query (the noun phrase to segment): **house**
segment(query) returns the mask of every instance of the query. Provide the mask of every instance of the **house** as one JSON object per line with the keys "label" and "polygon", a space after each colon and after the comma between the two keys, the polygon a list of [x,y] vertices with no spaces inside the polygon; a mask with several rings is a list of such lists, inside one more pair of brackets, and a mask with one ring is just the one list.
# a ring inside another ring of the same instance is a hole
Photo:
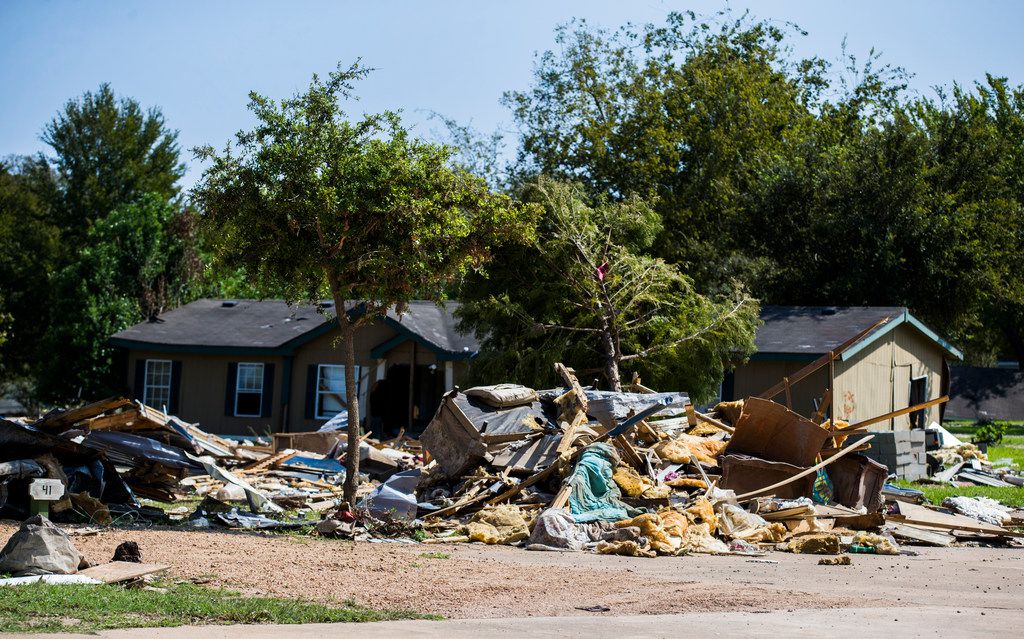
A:
{"label": "house", "polygon": [[[345,372],[341,352],[335,343],[339,333],[332,303],[293,306],[279,300],[227,300],[201,299],[114,334],[109,341],[124,351],[126,388],[136,399],[202,425],[208,431],[225,434],[314,431],[345,408]],[[472,336],[459,333],[453,314],[458,304],[414,301],[401,316],[391,312],[358,330],[355,339],[358,390],[364,423],[379,436],[393,435],[401,428],[422,429],[432,416],[443,393],[464,378],[468,361],[477,353],[478,343]]]}
{"label": "house", "polygon": [[[843,351],[834,363],[835,388],[829,414],[850,422],[865,420],[948,394],[950,383],[949,360],[962,360],[962,354],[902,307],[834,307],[764,306],[761,313],[763,324],[755,338],[757,352],[725,379],[722,395],[725,400],[760,394],[804,367],[866,331],[865,335]],[[789,401],[794,411],[807,416],[814,415],[828,388],[830,376],[829,366],[790,386]],[[904,430],[942,421],[944,406],[938,405],[876,424],[872,430]],[[785,393],[780,393],[775,401],[786,401]],[[887,317],[887,322],[867,331]]]}
{"label": "house", "polygon": [[1024,371],[1005,368],[990,368],[958,366],[952,368],[952,377],[951,398],[945,416],[950,419],[976,420],[983,416],[996,420],[1008,420],[1017,421],[1024,420]]}

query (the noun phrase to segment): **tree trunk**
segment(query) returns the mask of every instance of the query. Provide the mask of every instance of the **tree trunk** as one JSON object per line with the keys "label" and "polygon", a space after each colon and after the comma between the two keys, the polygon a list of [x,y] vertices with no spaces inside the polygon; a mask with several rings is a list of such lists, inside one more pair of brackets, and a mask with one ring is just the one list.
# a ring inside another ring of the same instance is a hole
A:
{"label": "tree trunk", "polygon": [[619,377],[619,355],[609,321],[606,316],[602,316],[602,323],[600,335],[601,345],[605,361],[605,375],[612,391],[620,392],[622,388]]}
{"label": "tree trunk", "polygon": [[[360,425],[360,412],[357,386],[354,341],[355,326],[350,324],[343,329],[342,344],[345,369],[346,400],[348,412],[346,467],[346,477],[344,485],[344,498],[353,509],[356,504],[356,493],[359,483],[360,441],[361,432]],[[339,323],[348,323],[345,319],[339,318]]]}
{"label": "tree trunk", "polygon": [[342,353],[345,369],[345,382],[346,406],[348,413],[346,459],[346,476],[344,484],[344,498],[348,503],[350,508],[356,508],[356,493],[359,483],[360,441],[361,432],[354,345],[354,336],[360,320],[351,321],[345,312],[345,300],[340,294],[340,283],[336,272],[330,266],[325,269],[335,306],[335,310],[341,336]]}

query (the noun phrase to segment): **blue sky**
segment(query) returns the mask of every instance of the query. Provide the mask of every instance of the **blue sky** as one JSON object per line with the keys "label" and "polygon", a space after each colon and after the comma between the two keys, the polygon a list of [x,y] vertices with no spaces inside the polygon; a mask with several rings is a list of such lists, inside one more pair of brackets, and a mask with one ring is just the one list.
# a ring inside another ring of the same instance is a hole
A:
{"label": "blue sky", "polygon": [[[707,15],[727,5],[721,2],[628,1],[386,1],[366,2],[260,1],[169,1],[1,0],[0,11],[0,156],[46,151],[39,138],[42,127],[68,99],[109,81],[116,92],[161,108],[169,125],[179,130],[182,149],[209,143],[219,146],[251,122],[246,107],[249,89],[280,98],[308,84],[310,75],[358,58],[379,70],[359,86],[361,110],[403,109],[407,121],[423,137],[435,137],[440,126],[427,118],[432,110],[487,131],[511,125],[509,114],[499,103],[502,91],[529,86],[534,53],[552,46],[554,26],[577,16],[610,28],[626,22],[660,21],[668,11],[690,9]],[[1024,21],[1024,2],[849,0],[729,2],[735,12],[750,8],[758,17],[795,22],[810,33],[792,42],[797,55],[837,56],[844,36],[850,50],[862,57],[872,46],[883,53],[883,59],[915,73],[911,87],[928,96],[933,86],[975,82],[990,72],[1024,84],[1024,58],[1019,30]],[[196,181],[200,169],[187,153],[190,168],[185,184]]]}

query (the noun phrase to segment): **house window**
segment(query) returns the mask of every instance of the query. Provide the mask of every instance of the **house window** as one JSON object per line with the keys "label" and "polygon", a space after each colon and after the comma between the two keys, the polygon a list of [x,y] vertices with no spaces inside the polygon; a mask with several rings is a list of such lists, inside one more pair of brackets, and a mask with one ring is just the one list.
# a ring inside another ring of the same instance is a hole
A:
{"label": "house window", "polygon": [[172,376],[172,362],[168,360],[155,360],[151,359],[145,361],[145,369],[143,402],[148,406],[161,410],[168,407],[170,403]]}
{"label": "house window", "polygon": [[235,416],[242,417],[257,417],[261,416],[263,400],[264,363],[239,363],[237,367],[237,376],[235,398]]}
{"label": "house window", "polygon": [[[317,380],[316,403],[315,419],[330,419],[346,408],[345,366],[341,365],[321,364],[318,367]],[[357,365],[356,370],[357,390],[358,394],[359,367]]]}

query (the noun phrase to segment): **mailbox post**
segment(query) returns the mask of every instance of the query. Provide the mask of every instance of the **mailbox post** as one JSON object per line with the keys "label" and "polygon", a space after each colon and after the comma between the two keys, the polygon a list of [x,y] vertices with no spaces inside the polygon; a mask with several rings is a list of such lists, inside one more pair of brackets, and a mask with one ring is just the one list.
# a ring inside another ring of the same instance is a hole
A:
{"label": "mailbox post", "polygon": [[64,484],[58,479],[34,479],[29,483],[30,508],[32,514],[41,514],[49,518],[49,508],[50,502],[59,500],[63,497],[64,491]]}

